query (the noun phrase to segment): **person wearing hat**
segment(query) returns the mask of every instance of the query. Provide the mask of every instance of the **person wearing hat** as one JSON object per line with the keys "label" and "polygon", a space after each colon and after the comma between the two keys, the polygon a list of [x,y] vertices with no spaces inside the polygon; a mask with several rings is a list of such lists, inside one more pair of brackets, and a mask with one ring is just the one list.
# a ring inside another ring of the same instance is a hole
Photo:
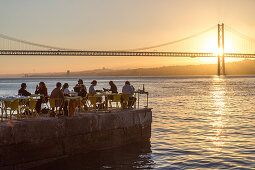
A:
{"label": "person wearing hat", "polygon": [[29,96],[32,94],[26,90],[27,85],[25,84],[27,83],[23,83],[22,82],[21,87],[18,92],[18,95],[23,96]]}
{"label": "person wearing hat", "polygon": [[95,90],[95,88],[93,88],[97,85],[97,81],[95,80],[94,79],[91,83],[91,85],[89,89],[89,93],[93,95],[97,94],[95,93],[97,92],[101,92],[101,90]]}

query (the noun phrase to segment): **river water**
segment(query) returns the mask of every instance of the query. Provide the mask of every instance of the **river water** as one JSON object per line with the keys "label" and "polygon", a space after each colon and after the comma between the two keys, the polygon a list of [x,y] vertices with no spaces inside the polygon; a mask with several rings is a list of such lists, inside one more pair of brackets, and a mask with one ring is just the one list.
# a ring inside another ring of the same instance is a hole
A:
{"label": "river water", "polygon": [[[112,79],[120,90],[126,80],[129,80],[133,84],[135,88],[142,88],[142,84],[145,84],[145,90],[149,92],[149,107],[153,108],[153,117],[151,142],[143,145],[134,145],[81,155],[77,155],[50,163],[37,169],[55,169],[59,168],[66,169],[131,169],[135,168],[146,169],[218,169],[255,169],[255,104],[255,78],[254,76],[200,77],[199,76],[185,77],[178,76],[176,77],[118,77],[96,78],[98,81],[97,89],[108,88],[108,81]],[[30,78],[28,79],[0,79],[0,96],[12,95],[16,95],[21,83],[26,82],[28,87],[27,90],[31,92],[35,91],[36,84],[42,81],[46,82],[50,93],[58,80],[63,83],[67,82],[72,88],[76,83],[78,78]],[[83,78],[88,89],[92,78]],[[142,106],[144,103],[144,98],[142,98]]]}

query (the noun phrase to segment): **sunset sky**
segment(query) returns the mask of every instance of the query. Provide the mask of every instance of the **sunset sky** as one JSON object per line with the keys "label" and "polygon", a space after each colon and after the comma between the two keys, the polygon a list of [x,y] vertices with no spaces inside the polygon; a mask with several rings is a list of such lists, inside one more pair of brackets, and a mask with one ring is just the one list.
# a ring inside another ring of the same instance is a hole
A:
{"label": "sunset sky", "polygon": [[[155,45],[180,39],[187,36],[200,32],[206,29],[223,22],[230,27],[235,29],[255,39],[255,9],[255,0],[125,0],[42,0],[0,0],[0,33],[21,39],[49,45],[68,48],[90,50],[115,50],[130,49]],[[77,71],[102,68],[103,67],[116,69],[123,68],[152,67],[160,66],[193,64],[214,63],[215,59],[181,58],[110,57],[90,57],[36,56],[1,56],[1,61],[0,74],[21,73],[52,72],[60,72],[68,70]],[[210,35],[205,35],[207,39],[216,38],[207,44],[196,44],[197,41],[191,43],[197,45],[196,49],[201,49],[205,46],[210,47],[212,42],[217,42],[217,29]],[[182,44],[182,51],[190,51],[189,42]],[[234,52],[238,47],[231,46]]]}

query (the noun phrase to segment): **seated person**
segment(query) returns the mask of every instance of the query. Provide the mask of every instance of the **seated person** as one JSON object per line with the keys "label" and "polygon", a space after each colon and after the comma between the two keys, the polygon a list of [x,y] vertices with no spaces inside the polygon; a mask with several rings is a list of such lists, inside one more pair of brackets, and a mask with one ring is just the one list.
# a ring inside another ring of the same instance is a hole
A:
{"label": "seated person", "polygon": [[81,85],[80,91],[78,92],[78,96],[80,96],[84,98],[84,96],[85,98],[87,94],[87,90],[85,85]]}
{"label": "seated person", "polygon": [[37,101],[36,105],[36,109],[37,113],[40,113],[41,111],[41,105],[43,102],[46,103],[48,102],[48,90],[46,84],[44,82],[40,82],[39,85],[36,86],[35,94],[39,94],[44,96],[41,96],[39,100]]}
{"label": "seated person", "polygon": [[61,88],[62,84],[59,82],[57,83],[56,84],[56,88],[52,90],[54,91],[51,92],[50,98],[53,99],[57,99],[55,103],[56,107],[61,107],[64,100],[64,94],[61,90]]}
{"label": "seated person", "polygon": [[[129,99],[130,101],[128,103],[128,107],[132,107],[134,104],[136,100],[136,99],[134,96],[133,98],[134,92],[135,91],[133,86],[131,86],[129,81],[126,81],[125,84],[122,89],[122,93],[125,94],[129,94]],[[125,105],[126,104],[122,105],[125,106]]]}
{"label": "seated person", "polygon": [[[97,81],[95,80],[94,79],[91,83],[91,85],[89,89],[89,94],[94,95],[98,92],[103,92],[100,90],[96,90],[93,88],[97,85]],[[102,97],[98,97],[97,99],[98,100],[96,101],[101,103],[102,101]]]}
{"label": "seated person", "polygon": [[87,95],[87,90],[85,85],[81,85],[80,91],[78,92],[78,96],[80,96],[84,99],[81,100],[82,105],[83,103],[84,109],[86,112],[88,110],[87,103],[86,105],[87,97],[86,99]]}
{"label": "seated person", "polygon": [[82,84],[83,86],[83,81],[84,80],[80,79],[78,80],[78,84],[75,84],[77,85],[73,88],[75,92],[79,93],[81,86]]}
{"label": "seated person", "polygon": [[100,90],[96,90],[93,88],[97,85],[97,81],[95,80],[94,79],[91,83],[91,85],[89,89],[89,94],[95,95],[97,92],[103,92]]}
{"label": "seated person", "polygon": [[23,83],[22,82],[21,87],[18,92],[18,95],[23,96],[29,96],[32,94],[26,90],[27,85],[25,84],[27,83]]}
{"label": "seated person", "polygon": [[105,92],[106,91],[111,91],[112,93],[116,93],[117,94],[118,93],[117,88],[117,86],[112,82],[114,81],[110,81],[109,83],[110,87],[110,89],[107,89],[103,88]]}
{"label": "seated person", "polygon": [[70,94],[70,92],[68,88],[69,88],[69,84],[67,83],[65,83],[62,88],[62,93],[63,91],[64,96],[70,96],[69,92]]}
{"label": "seated person", "polygon": [[[109,91],[113,94],[118,94],[117,87],[113,82],[114,81],[111,81],[109,82],[110,88],[109,90],[104,88],[103,87],[104,91]],[[109,99],[113,100],[113,96],[111,95],[110,94]]]}

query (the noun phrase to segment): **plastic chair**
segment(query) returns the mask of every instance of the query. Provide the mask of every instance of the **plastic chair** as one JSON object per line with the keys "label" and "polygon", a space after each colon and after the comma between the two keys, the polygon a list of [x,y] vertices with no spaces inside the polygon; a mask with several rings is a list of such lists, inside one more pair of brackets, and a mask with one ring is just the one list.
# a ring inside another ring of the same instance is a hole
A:
{"label": "plastic chair", "polygon": [[125,108],[127,104],[129,109],[130,108],[133,106],[133,105],[135,101],[135,98],[131,99],[130,98],[130,94],[121,94],[122,102],[122,107]]}
{"label": "plastic chair", "polygon": [[112,96],[112,100],[109,100],[110,105],[111,109],[113,108],[112,105],[112,103],[116,103],[116,109],[119,109],[119,103],[121,103],[121,94],[113,94],[115,95],[110,95]]}
{"label": "plastic chair", "polygon": [[4,101],[4,108],[6,115],[6,119],[8,118],[8,114],[7,112],[9,107],[10,115],[10,121],[12,118],[12,116],[16,110],[17,114],[17,120],[20,119],[21,119],[21,115],[19,109],[19,100],[11,100],[9,101]]}
{"label": "plastic chair", "polygon": [[35,108],[36,108],[36,105],[38,100],[36,99],[32,99],[28,101],[30,102],[29,103],[27,109],[25,111],[26,115],[25,113],[27,119],[28,119],[29,111],[31,111],[33,117],[33,113],[34,111],[36,116],[38,120],[39,116],[39,114],[37,112]]}
{"label": "plastic chair", "polygon": [[[89,106],[90,109],[91,107],[91,105],[95,112],[96,112],[101,108],[103,108],[103,103],[101,103],[97,102],[97,101],[99,97],[93,96],[88,96]],[[97,106],[98,103],[98,108]]]}
{"label": "plastic chair", "polygon": [[93,107],[95,112],[97,112],[97,106],[96,108],[97,101],[97,97],[92,96],[88,96],[88,99],[90,103],[89,106],[90,109],[92,105],[92,107]]}
{"label": "plastic chair", "polygon": [[[63,106],[63,99],[55,98],[49,98],[49,100],[50,108],[53,109],[54,112],[56,110],[55,118],[59,113],[60,111]],[[50,114],[51,109],[50,111],[49,109],[48,114]],[[64,116],[64,111],[63,114]]]}

